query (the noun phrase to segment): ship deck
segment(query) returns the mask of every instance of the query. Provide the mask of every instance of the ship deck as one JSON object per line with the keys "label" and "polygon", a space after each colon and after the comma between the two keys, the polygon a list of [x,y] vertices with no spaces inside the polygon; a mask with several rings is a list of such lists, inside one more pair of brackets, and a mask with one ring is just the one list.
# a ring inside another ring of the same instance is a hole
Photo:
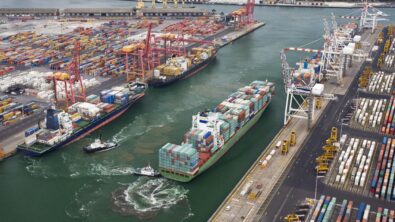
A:
{"label": "ship deck", "polygon": [[40,153],[50,148],[51,146],[41,143],[35,143],[30,146],[20,145],[19,146],[26,150],[30,150],[34,152],[38,152]]}
{"label": "ship deck", "polygon": [[79,126],[77,127],[81,128],[87,126],[90,122],[85,120],[81,120],[75,123]]}
{"label": "ship deck", "polygon": [[[315,178],[314,174],[315,158],[319,153],[320,146],[310,147],[316,143],[311,143],[311,140],[318,140],[312,133],[319,133],[329,135],[328,132],[334,123],[326,120],[331,119],[335,119],[346,103],[345,98],[350,97],[350,93],[355,93],[357,84],[356,77],[360,72],[364,61],[354,61],[353,66],[346,71],[342,86],[328,82],[325,85],[325,92],[336,94],[339,100],[331,102],[323,101],[321,110],[316,110],[315,120],[313,119],[313,129],[309,131],[307,125],[307,121],[300,119],[293,119],[285,126],[280,131],[266,148],[231,192],[225,199],[211,217],[208,221],[281,221],[280,216],[280,211],[285,209],[284,204],[297,201],[294,196],[305,194],[307,191],[310,195],[315,190],[310,188],[314,183]],[[288,139],[293,129],[297,134],[297,141],[295,146],[290,147],[288,155],[281,155],[279,150],[275,149],[276,143],[283,140]],[[362,36],[364,42],[374,43],[381,29],[372,34],[369,32],[364,32]],[[255,198],[248,195],[241,195],[242,190],[252,181],[251,192],[256,194]],[[264,160],[274,148],[276,153],[269,162],[266,167],[262,167],[260,161]],[[304,186],[309,178],[313,178],[312,184],[301,190],[300,186]],[[288,180],[292,175],[293,181],[285,184],[284,180]],[[373,44],[367,46],[366,51],[371,51]],[[296,182],[299,186],[292,184]],[[306,176],[313,174],[313,177]],[[270,210],[267,209],[270,203]]]}

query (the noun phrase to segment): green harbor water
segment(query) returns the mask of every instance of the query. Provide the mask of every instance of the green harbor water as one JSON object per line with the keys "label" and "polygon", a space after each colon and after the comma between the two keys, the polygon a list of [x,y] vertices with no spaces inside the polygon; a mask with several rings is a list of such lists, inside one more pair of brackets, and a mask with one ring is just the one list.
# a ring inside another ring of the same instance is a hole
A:
{"label": "green harbor water", "polygon": [[[186,221],[198,222],[207,220],[282,126],[285,97],[280,73],[279,52],[282,48],[290,46],[300,46],[320,38],[323,32],[322,18],[329,17],[332,11],[339,15],[347,14],[354,10],[338,9],[309,9],[256,7],[255,12],[256,18],[265,22],[266,26],[220,50],[216,60],[196,76],[162,89],[149,89],[145,98],[130,109],[121,117],[80,141],[40,158],[28,158],[19,154],[0,163],[0,221],[8,222],[37,221],[45,222],[54,221],[159,221],[163,222]],[[211,108],[223,100],[232,92],[256,79],[275,81],[277,89],[276,95],[258,123],[224,156],[211,168],[191,182],[184,184],[161,178],[149,179],[131,175],[134,169],[149,164],[158,168],[158,149],[167,142],[180,143],[184,134],[190,128],[192,115],[206,108]],[[87,155],[81,149],[100,134],[107,139],[114,139],[120,143],[120,147],[111,151]],[[89,1],[69,0],[58,4],[49,2],[41,7],[118,7],[127,6],[128,2]],[[0,7],[30,7],[32,3],[42,1],[15,1],[5,0]],[[236,6],[201,6],[227,12],[236,8]],[[394,15],[395,9],[384,9],[389,15]],[[314,46],[318,46],[322,43],[318,42]]]}

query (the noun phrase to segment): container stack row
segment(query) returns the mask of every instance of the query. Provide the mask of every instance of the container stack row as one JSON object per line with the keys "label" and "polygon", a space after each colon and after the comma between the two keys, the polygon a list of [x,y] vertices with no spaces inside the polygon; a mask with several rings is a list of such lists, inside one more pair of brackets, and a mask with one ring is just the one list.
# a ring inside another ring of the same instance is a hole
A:
{"label": "container stack row", "polygon": [[181,145],[177,145],[168,143],[162,147],[159,151],[159,160],[160,158],[159,167],[172,172],[177,172],[185,174],[194,174],[198,168],[199,158],[199,154],[196,149],[192,148],[192,144],[185,143]]}
{"label": "container stack row", "polygon": [[17,68],[23,67],[48,66],[54,70],[66,69],[70,64],[75,43],[78,39],[81,45],[80,60],[82,73],[96,76],[116,75],[124,72],[124,57],[118,54],[119,50],[129,42],[127,38],[134,26],[124,21],[106,23],[96,28],[84,28],[80,27],[69,33],[58,35],[52,35],[38,34],[34,32],[24,32],[11,36],[5,39],[12,45],[6,48],[0,49],[0,64],[17,66]]}
{"label": "container stack row", "polygon": [[208,37],[206,36],[212,35],[216,33],[224,28],[224,26],[222,23],[210,20],[198,19],[200,20],[184,20],[174,24],[168,26],[163,29],[162,32],[167,33],[167,32],[176,33],[183,33],[188,35],[199,36]]}
{"label": "container stack row", "polygon": [[372,159],[376,148],[376,142],[371,140],[356,138],[350,138],[348,143],[344,144],[347,148],[341,151],[338,157],[337,163],[338,167],[336,174],[335,180],[335,184],[348,188],[348,187],[363,188],[369,180],[367,178],[370,171]]}
{"label": "container stack row", "polygon": [[395,189],[394,185],[395,169],[394,155],[395,143],[395,139],[384,137],[381,146],[379,154],[377,159],[377,163],[371,183],[371,187],[370,192],[377,198],[383,199],[388,201],[395,200]]}
{"label": "container stack row", "polygon": [[15,66],[0,66],[0,76],[2,76],[11,72],[15,70]]}
{"label": "container stack row", "polygon": [[132,93],[128,88],[122,87],[114,87],[110,90],[104,90],[100,92],[100,97],[102,102],[106,103],[115,104],[125,104],[131,99]]}
{"label": "container stack row", "polygon": [[93,94],[86,97],[86,102],[79,102],[75,103],[68,108],[68,113],[72,115],[73,122],[77,122],[82,119],[88,121],[92,120],[99,117],[101,115],[111,112],[119,106],[127,104],[129,100],[131,100],[133,96],[131,91],[125,87],[114,87],[108,90],[103,90],[100,95],[100,96]]}
{"label": "container stack row", "polygon": [[337,198],[329,196],[322,195],[313,208],[312,212],[310,216],[310,222],[325,222],[334,221],[338,222],[345,221],[368,222],[368,221],[389,222],[394,221],[395,217],[395,211],[390,209],[379,207],[376,209],[370,205],[363,202],[359,203],[345,199],[341,202],[337,203]]}
{"label": "container stack row", "polygon": [[[395,66],[394,62],[395,54],[387,54],[385,58],[384,64],[386,68],[394,68]],[[393,48],[393,43],[392,46]],[[394,44],[394,41],[393,42]]]}
{"label": "container stack row", "polygon": [[187,132],[184,136],[184,140],[186,143],[191,144],[193,148],[197,150],[199,152],[210,152],[212,153],[216,151],[217,145],[214,149],[213,136],[210,132],[205,131],[197,129],[193,129],[193,130]]}
{"label": "container stack row", "polygon": [[389,135],[395,135],[395,116],[394,118],[395,110],[395,96],[391,96],[391,98],[387,107],[385,115],[384,121],[381,128],[381,133]]}
{"label": "container stack row", "polygon": [[357,99],[357,105],[356,109],[352,118],[351,125],[353,127],[359,128],[372,131],[379,131],[380,126],[382,123],[384,113],[387,102],[387,99],[376,99],[362,98]]}
{"label": "container stack row", "polygon": [[[36,96],[39,98],[46,100],[50,100],[54,98],[53,83],[51,82],[49,83],[45,82],[44,78],[39,79],[33,78],[31,83],[27,82],[23,83],[23,85],[28,86],[32,85],[32,88],[26,90],[26,94],[27,93],[32,96]],[[92,79],[82,79],[82,83],[83,83],[85,89],[87,89],[98,85],[101,84],[99,81],[94,78],[90,78]],[[63,82],[57,82],[57,95],[59,99],[64,99],[66,96],[64,86],[65,88],[65,86]],[[72,86],[74,91],[79,91],[80,89],[80,85],[77,81]],[[39,87],[39,89],[33,88],[34,87]],[[39,84],[41,81],[41,85]],[[22,78],[25,79],[27,78]]]}
{"label": "container stack row", "polygon": [[22,116],[27,115],[31,115],[35,110],[39,109],[39,107],[36,103],[32,102],[24,104],[15,101],[11,98],[5,95],[6,96],[0,96],[0,125],[9,125],[14,123],[18,121]]}
{"label": "container stack row", "polygon": [[386,44],[387,48],[386,51],[386,55],[384,61],[384,66],[387,68],[394,68],[395,66],[394,60],[395,56],[395,38],[392,38],[388,40],[392,43],[387,45],[389,45],[388,47]]}
{"label": "container stack row", "polygon": [[376,73],[369,79],[369,83],[367,89],[370,92],[378,94],[391,94],[393,89],[393,85],[395,74],[395,73],[390,74],[386,74],[382,71],[380,71]]}

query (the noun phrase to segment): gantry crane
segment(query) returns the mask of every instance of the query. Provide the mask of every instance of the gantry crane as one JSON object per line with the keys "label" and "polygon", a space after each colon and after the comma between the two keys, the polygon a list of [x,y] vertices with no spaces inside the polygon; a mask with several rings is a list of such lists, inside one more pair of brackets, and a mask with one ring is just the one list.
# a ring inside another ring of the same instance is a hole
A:
{"label": "gantry crane", "polygon": [[[324,21],[324,44],[323,49],[295,48],[286,48],[281,51],[280,56],[282,67],[282,73],[285,90],[287,94],[284,120],[284,124],[288,123],[291,117],[306,119],[308,120],[308,127],[310,128],[316,106],[314,106],[318,97],[320,102],[324,99],[331,100],[337,99],[334,95],[323,93],[325,85],[319,84],[323,77],[334,77],[339,85],[342,85],[342,80],[348,64],[351,64],[353,57],[365,57],[368,55],[361,50],[355,49],[355,44],[351,34],[353,30],[346,27],[338,27],[335,16],[332,13],[332,28],[325,19]],[[291,68],[287,61],[286,53],[290,51],[300,52],[314,54],[314,59],[315,63],[311,63],[306,61],[298,63],[298,68]]]}
{"label": "gantry crane", "polygon": [[284,125],[286,125],[292,117],[306,119],[308,120],[308,128],[310,128],[314,113],[315,108],[313,105],[317,97],[324,99],[336,99],[335,95],[324,93],[324,85],[318,83],[321,78],[321,74],[319,71],[318,67],[322,66],[322,62],[317,60],[317,64],[314,65],[307,62],[299,63],[297,68],[291,68],[287,61],[286,53],[290,51],[309,53],[312,53],[319,57],[321,50],[304,48],[286,48],[281,51],[280,56],[282,67],[282,74],[286,95],[286,104],[284,116]]}
{"label": "gantry crane", "polygon": [[387,14],[375,8],[366,1],[365,2],[365,3],[361,13],[359,29],[360,31],[366,28],[368,29],[372,29],[372,33],[374,32],[377,26],[378,21],[382,21],[387,20],[381,17],[389,16]]}
{"label": "gantry crane", "polygon": [[247,1],[246,5],[241,8],[230,13],[230,16],[232,16],[234,21],[235,27],[235,28],[239,28],[245,25],[250,25],[254,23],[254,18],[253,16],[255,3],[254,0],[247,0]]}
{"label": "gantry crane", "polygon": [[351,67],[354,58],[363,58],[367,57],[367,53],[364,52],[361,48],[356,46],[362,44],[360,41],[356,42],[354,41],[353,36],[354,31],[356,28],[356,24],[350,24],[340,27],[338,25],[336,20],[336,16],[332,13],[331,17],[332,21],[332,27],[329,27],[328,23],[324,18],[324,28],[325,32],[324,36],[324,47],[322,59],[324,62],[322,69],[326,77],[334,77],[339,85],[343,85],[343,78],[347,69],[347,65]]}
{"label": "gantry crane", "polygon": [[[152,23],[150,23],[148,29],[147,33],[146,38],[143,42],[135,43],[128,45],[123,47],[121,51],[125,54],[125,68],[127,76],[127,81],[134,80],[138,78],[141,81],[145,81],[149,78],[151,70],[152,70],[157,60],[151,49],[151,35]],[[131,58],[129,61],[129,56]]]}
{"label": "gantry crane", "polygon": [[137,78],[141,81],[146,81],[151,75],[153,69],[170,56],[186,56],[188,43],[197,43],[201,45],[205,44],[208,45],[214,45],[213,41],[202,40],[191,38],[186,38],[182,35],[177,35],[170,33],[168,33],[157,36],[151,35],[152,23],[150,23],[148,29],[146,37],[143,42],[134,43],[123,47],[121,51],[125,56],[125,68],[127,75],[127,82]]}
{"label": "gantry crane", "polygon": [[[77,101],[85,101],[85,91],[84,87],[80,73],[80,43],[78,40],[75,44],[73,51],[73,56],[72,61],[69,65],[67,71],[69,72],[59,72],[55,73],[47,78],[47,82],[53,82],[54,97],[56,104],[59,108],[61,107],[67,110],[70,104],[74,104]],[[80,84],[78,88],[77,86],[77,90],[74,89],[76,84]],[[61,93],[61,90],[64,90],[64,93]],[[62,89],[58,87],[62,87],[60,86],[63,85]]]}
{"label": "gantry crane", "polygon": [[[341,18],[356,20],[359,20],[359,31],[361,31],[364,29],[371,29],[373,34],[375,30],[379,21],[383,21],[388,20],[382,17],[387,17],[389,15],[375,8],[366,0],[362,8],[357,10],[357,11],[352,12],[348,15],[341,16]],[[357,16],[353,16],[350,14],[355,14],[358,13],[360,14]]]}

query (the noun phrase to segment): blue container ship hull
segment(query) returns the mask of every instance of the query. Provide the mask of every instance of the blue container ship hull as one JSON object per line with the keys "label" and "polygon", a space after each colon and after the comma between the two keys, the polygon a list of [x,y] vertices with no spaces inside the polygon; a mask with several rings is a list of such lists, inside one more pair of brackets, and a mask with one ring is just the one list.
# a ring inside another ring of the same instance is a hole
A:
{"label": "blue container ship hull", "polygon": [[125,104],[118,107],[112,112],[106,115],[102,118],[97,119],[93,121],[88,125],[74,132],[70,137],[63,141],[52,146],[47,146],[49,148],[38,151],[29,148],[22,145],[18,145],[17,150],[28,156],[37,157],[41,156],[47,153],[72,143],[82,138],[98,129],[107,124],[111,122],[117,118],[129,109],[132,105],[143,97],[144,93],[134,99]]}

